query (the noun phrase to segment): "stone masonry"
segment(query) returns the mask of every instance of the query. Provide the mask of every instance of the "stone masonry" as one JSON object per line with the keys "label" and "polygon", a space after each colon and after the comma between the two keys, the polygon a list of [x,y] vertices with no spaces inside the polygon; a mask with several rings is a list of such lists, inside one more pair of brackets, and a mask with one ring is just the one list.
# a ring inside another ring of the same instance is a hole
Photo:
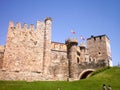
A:
{"label": "stone masonry", "polygon": [[21,25],[21,23],[17,23],[15,26],[13,22],[9,22],[8,33],[7,38],[5,46],[0,46],[0,80],[28,80],[26,81],[50,80],[54,81],[55,80],[77,80],[81,79],[97,69],[106,66],[111,66],[112,61],[111,57],[110,42],[109,38],[105,35],[93,36],[87,39],[87,44],[83,43],[82,42],[80,46],[78,46],[78,41],[76,38],[72,38],[65,41],[65,43],[53,42],[51,40],[52,20],[50,17],[49,17],[42,21],[37,21],[36,27],[32,24],[31,24],[28,29],[28,24]]}

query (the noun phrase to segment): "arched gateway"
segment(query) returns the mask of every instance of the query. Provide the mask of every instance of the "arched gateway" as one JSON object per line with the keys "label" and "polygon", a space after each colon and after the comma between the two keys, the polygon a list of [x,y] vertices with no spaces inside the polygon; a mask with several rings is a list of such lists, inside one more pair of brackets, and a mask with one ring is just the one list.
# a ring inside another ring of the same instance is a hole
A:
{"label": "arched gateway", "polygon": [[91,76],[89,75],[94,71],[96,70],[94,69],[86,69],[82,71],[79,76],[79,79],[83,79],[89,77],[87,76]]}

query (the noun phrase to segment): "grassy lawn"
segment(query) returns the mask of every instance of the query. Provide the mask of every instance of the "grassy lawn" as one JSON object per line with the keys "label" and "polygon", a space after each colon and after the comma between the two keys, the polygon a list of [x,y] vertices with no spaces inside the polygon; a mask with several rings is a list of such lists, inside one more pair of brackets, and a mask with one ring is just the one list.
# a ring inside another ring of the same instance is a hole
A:
{"label": "grassy lawn", "polygon": [[105,86],[111,85],[112,89],[113,90],[120,90],[120,67],[112,67],[114,68],[107,69],[99,73],[98,73],[87,79],[76,81],[71,82],[61,81],[39,81],[33,82],[17,81],[0,81],[0,90],[59,90],[57,89],[59,86],[60,90],[102,90],[102,85],[105,84],[107,85]]}

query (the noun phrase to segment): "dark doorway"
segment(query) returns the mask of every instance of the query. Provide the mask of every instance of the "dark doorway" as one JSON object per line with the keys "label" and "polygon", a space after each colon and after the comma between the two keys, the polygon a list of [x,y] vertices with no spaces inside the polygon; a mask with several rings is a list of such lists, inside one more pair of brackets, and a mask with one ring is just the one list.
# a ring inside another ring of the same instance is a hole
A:
{"label": "dark doorway", "polygon": [[80,79],[84,79],[88,77],[89,75],[90,77],[90,74],[94,71],[87,71],[85,72],[81,75]]}

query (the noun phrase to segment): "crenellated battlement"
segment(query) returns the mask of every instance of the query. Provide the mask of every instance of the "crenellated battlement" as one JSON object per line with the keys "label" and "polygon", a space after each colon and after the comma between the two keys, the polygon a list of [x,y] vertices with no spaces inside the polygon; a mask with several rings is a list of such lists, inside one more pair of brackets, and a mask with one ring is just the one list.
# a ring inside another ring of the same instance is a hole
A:
{"label": "crenellated battlement", "polygon": [[51,43],[51,50],[63,51],[67,51],[67,48],[65,44],[64,43],[52,42]]}
{"label": "crenellated battlement", "polygon": [[94,36],[92,35],[91,37],[86,40],[88,40],[96,42],[99,41],[104,41],[106,37],[109,41],[109,38],[105,35]]}
{"label": "crenellated battlement", "polygon": [[9,29],[13,28],[17,30],[31,30],[29,31],[33,30],[31,31],[40,30],[45,30],[45,26],[46,22],[50,20],[51,22],[52,20],[52,18],[48,17],[47,19],[46,17],[44,21],[37,21],[36,26],[33,24],[27,25],[29,24],[25,23],[23,25],[19,22],[15,23],[12,21],[10,21],[8,29],[9,27]]}
{"label": "crenellated battlement", "polygon": [[9,24],[9,29],[13,28],[17,30],[30,30],[31,31],[32,30],[33,31],[41,29],[45,29],[45,22],[39,21],[37,21],[36,26],[33,24],[27,25],[29,24],[25,23],[23,25],[19,22],[18,21],[15,25],[15,23],[11,21]]}

